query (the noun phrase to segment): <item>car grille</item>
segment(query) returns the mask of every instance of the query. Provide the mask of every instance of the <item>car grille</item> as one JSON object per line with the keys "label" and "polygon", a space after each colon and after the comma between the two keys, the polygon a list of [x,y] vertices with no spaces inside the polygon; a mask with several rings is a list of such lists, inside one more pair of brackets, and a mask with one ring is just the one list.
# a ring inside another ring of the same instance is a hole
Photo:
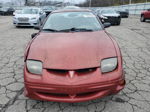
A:
{"label": "car grille", "polygon": [[18,20],[21,21],[25,22],[29,21],[29,18],[25,17],[19,17]]}
{"label": "car grille", "polygon": [[28,23],[18,23],[18,25],[31,25]]}
{"label": "car grille", "polygon": [[95,91],[91,92],[87,92],[74,94],[74,95],[62,93],[56,93],[42,92],[37,92],[38,94],[49,97],[56,97],[63,98],[61,97],[67,98],[71,98],[72,96],[78,98],[82,98],[83,97],[84,98],[85,97],[94,95],[100,92],[101,91]]}
{"label": "car grille", "polygon": [[[83,69],[71,70],[75,72],[75,74],[80,75],[88,74],[93,72],[96,71],[97,68],[85,68],[87,69]],[[55,75],[68,75],[70,70],[66,70],[52,69],[47,69],[48,72]]]}
{"label": "car grille", "polygon": [[110,20],[115,20],[119,18],[117,17],[107,17],[109,21]]}
{"label": "car grille", "polygon": [[115,17],[109,16],[110,17],[106,17],[108,18],[103,21],[108,22],[110,22],[112,24],[117,23],[115,22],[119,21],[119,17]]}

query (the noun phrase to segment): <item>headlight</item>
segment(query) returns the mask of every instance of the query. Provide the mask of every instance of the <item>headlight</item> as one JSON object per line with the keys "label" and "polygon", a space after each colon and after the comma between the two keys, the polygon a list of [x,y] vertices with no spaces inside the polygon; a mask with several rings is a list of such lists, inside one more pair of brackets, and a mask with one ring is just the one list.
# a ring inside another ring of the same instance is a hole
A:
{"label": "headlight", "polygon": [[101,61],[101,69],[102,73],[110,72],[116,69],[118,63],[117,58],[107,58],[109,59],[105,59]]}
{"label": "headlight", "polygon": [[104,19],[108,19],[108,18],[102,15],[101,14],[101,18]]}
{"label": "headlight", "polygon": [[42,62],[33,60],[27,60],[26,65],[27,63],[27,68],[30,73],[37,74],[42,74]]}

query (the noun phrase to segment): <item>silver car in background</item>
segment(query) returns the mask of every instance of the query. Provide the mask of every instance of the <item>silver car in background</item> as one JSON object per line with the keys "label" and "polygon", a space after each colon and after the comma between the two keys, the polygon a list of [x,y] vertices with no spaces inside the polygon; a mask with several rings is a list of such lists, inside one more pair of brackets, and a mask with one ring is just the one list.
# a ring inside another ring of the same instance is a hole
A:
{"label": "silver car in background", "polygon": [[19,26],[36,26],[41,25],[44,20],[46,17],[46,15],[44,11],[40,8],[33,8],[29,7],[31,8],[25,8],[23,9],[19,12],[14,15],[13,19],[13,23],[16,27]]}

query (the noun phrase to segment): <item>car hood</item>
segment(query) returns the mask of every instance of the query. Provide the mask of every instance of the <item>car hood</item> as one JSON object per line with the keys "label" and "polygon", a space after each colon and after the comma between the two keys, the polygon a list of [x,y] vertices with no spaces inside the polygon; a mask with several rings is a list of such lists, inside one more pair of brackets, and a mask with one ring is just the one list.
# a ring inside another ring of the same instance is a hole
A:
{"label": "car hood", "polygon": [[37,14],[15,14],[16,19],[17,18],[22,17],[32,18],[40,16]]}
{"label": "car hood", "polygon": [[116,17],[121,16],[119,14],[115,13],[111,14],[101,14],[104,16],[109,17],[113,17],[111,16]]}
{"label": "car hood", "polygon": [[116,56],[116,51],[113,43],[111,39],[106,33],[105,31],[98,31],[94,32],[86,32],[66,33],[46,33],[42,32],[35,38],[30,47],[29,53],[28,55],[28,59],[39,60],[43,62],[43,67],[49,69],[60,69],[71,70],[87,68],[99,67],[100,65],[100,61],[105,58],[114,57]]}
{"label": "car hood", "polygon": [[128,11],[118,11],[121,13],[128,13]]}
{"label": "car hood", "polygon": [[141,14],[147,13],[149,11],[142,11]]}

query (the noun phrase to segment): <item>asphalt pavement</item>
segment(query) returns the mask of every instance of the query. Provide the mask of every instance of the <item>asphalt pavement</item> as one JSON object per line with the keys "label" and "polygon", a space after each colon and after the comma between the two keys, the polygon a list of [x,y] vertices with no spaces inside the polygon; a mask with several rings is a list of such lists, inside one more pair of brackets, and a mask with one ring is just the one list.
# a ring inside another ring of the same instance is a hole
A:
{"label": "asphalt pavement", "polygon": [[31,34],[38,31],[31,28],[17,28],[13,26],[12,21],[12,17],[8,16],[0,16],[0,112],[150,112],[150,22],[142,23],[140,22],[139,17],[132,16],[129,18],[122,19],[121,26],[113,26],[106,29],[117,41],[121,49],[123,57],[124,63],[124,67],[126,79],[126,86],[119,94],[105,97],[103,98],[81,103],[63,103],[43,101],[39,101],[26,98],[23,94],[23,86],[24,88],[23,79],[23,70],[24,60],[23,62],[24,51],[27,44],[31,39]]}

